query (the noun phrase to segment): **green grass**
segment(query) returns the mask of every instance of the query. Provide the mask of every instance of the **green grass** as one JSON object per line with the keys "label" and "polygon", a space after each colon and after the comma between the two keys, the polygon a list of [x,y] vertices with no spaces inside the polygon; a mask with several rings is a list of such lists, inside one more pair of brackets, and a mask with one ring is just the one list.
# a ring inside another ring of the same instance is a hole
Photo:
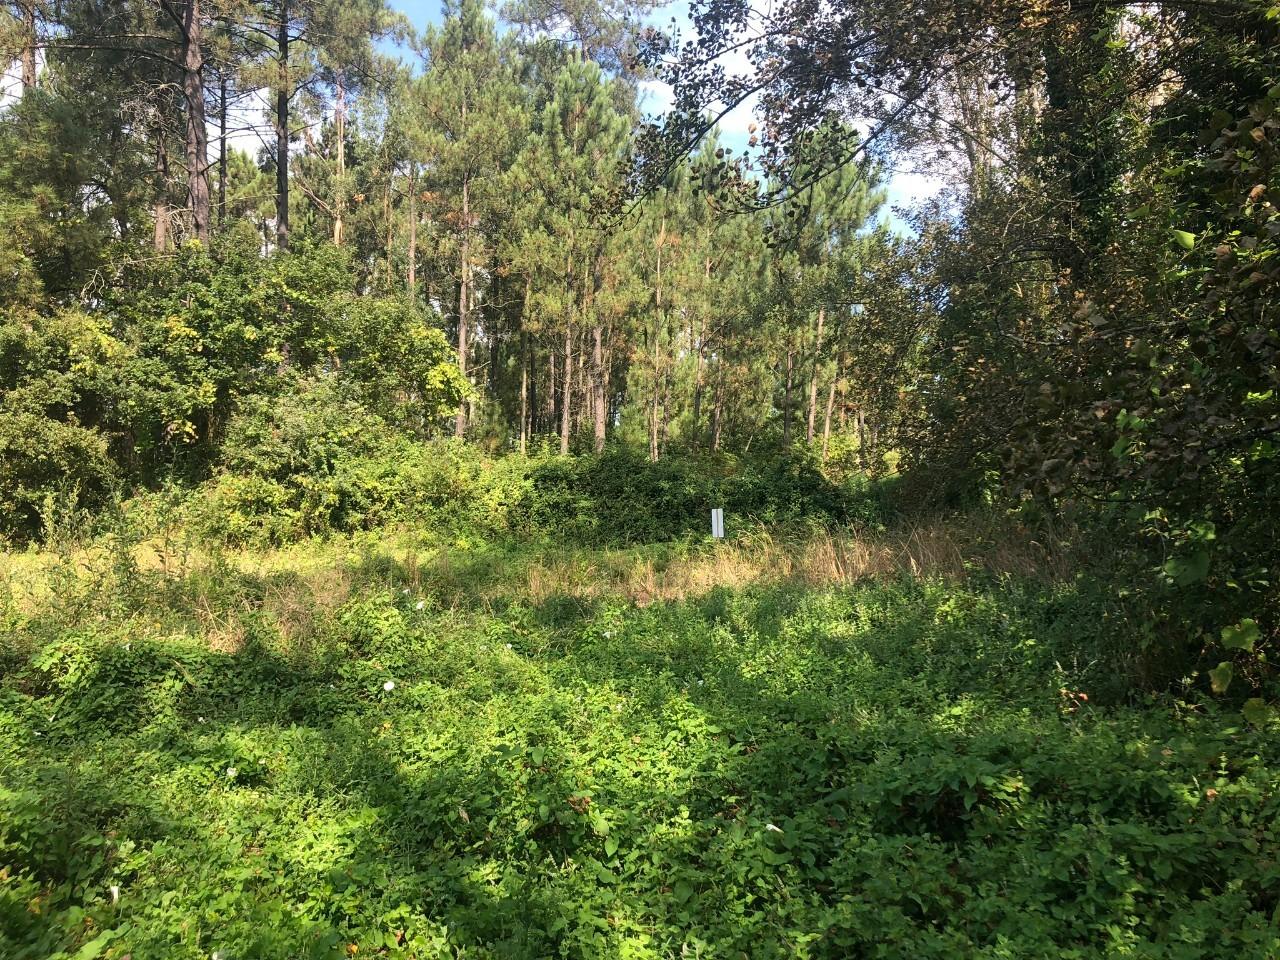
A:
{"label": "green grass", "polygon": [[1038,957],[1265,958],[1280,955],[1280,749],[1275,730],[1246,730],[1226,714],[1169,700],[1099,702],[1106,670],[1079,657],[1106,632],[1098,605],[1069,586],[982,577],[963,582],[896,577],[821,588],[782,583],[715,587],[693,596],[639,606],[621,596],[547,595],[532,603],[511,578],[519,551],[489,565],[510,587],[446,596],[396,552],[319,547],[307,580],[265,564],[255,573],[217,558],[175,574],[140,570],[122,553],[88,572],[54,562],[40,569],[48,596],[0,607],[7,638],[0,649],[0,956],[10,958],[568,957]]}

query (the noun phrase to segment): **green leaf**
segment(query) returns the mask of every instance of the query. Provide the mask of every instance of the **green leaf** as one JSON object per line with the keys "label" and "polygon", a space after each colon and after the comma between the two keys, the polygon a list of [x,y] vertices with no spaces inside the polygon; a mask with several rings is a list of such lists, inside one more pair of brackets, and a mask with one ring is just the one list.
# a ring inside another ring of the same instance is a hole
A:
{"label": "green leaf", "polygon": [[1195,247],[1196,238],[1194,234],[1183,230],[1173,229],[1171,231],[1176,242],[1184,249],[1190,251]]}
{"label": "green leaf", "polygon": [[72,956],[72,960],[92,960],[97,957],[110,942],[126,932],[124,928],[105,930],[91,940],[81,946],[79,950]]}
{"label": "green leaf", "polygon": [[1166,561],[1163,568],[1165,573],[1179,586],[1188,586],[1206,578],[1209,568],[1210,555],[1207,549],[1199,549],[1187,556],[1175,556]]}
{"label": "green leaf", "polygon": [[617,838],[613,836],[608,836],[605,841],[604,848],[607,856],[612,856],[617,852],[619,845]]}
{"label": "green leaf", "polygon": [[679,880],[674,884],[672,892],[675,899],[678,903],[685,903],[690,899],[694,892],[692,884],[685,880]]}
{"label": "green leaf", "polygon": [[1257,726],[1263,725],[1270,717],[1272,713],[1272,709],[1263,699],[1254,697],[1246,701],[1242,709],[1243,715],[1247,722]]}
{"label": "green leaf", "polygon": [[1233,626],[1224,627],[1221,632],[1222,645],[1228,649],[1242,650],[1252,652],[1260,634],[1259,628],[1254,620],[1246,617]]}
{"label": "green leaf", "polygon": [[1234,667],[1231,662],[1223,661],[1215,668],[1209,671],[1209,675],[1213,692],[1217,694],[1222,694],[1226,692],[1234,676]]}

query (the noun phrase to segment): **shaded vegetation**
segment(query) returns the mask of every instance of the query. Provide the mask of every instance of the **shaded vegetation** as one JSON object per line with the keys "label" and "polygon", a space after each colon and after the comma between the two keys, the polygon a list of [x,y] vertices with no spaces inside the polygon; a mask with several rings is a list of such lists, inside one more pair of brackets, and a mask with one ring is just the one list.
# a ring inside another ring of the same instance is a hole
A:
{"label": "shaded vegetation", "polygon": [[[535,600],[515,573],[552,557],[528,548],[504,548],[502,562],[467,566],[453,589],[424,559],[365,539],[292,552],[248,572],[229,556],[179,565],[141,564],[129,550],[45,568],[46,599],[10,599],[0,692],[4,955],[39,958],[91,944],[104,956],[339,956],[351,950],[395,956],[864,956],[1271,956],[1279,947],[1275,730],[1238,728],[1208,705],[1163,698],[1131,702],[1106,676],[1102,602],[1072,583],[974,573],[960,581],[890,574],[844,586],[720,584],[681,600],[574,595],[594,578],[587,568]],[[454,546],[449,569],[500,546]],[[671,561],[659,547],[633,549],[632,560]]]}

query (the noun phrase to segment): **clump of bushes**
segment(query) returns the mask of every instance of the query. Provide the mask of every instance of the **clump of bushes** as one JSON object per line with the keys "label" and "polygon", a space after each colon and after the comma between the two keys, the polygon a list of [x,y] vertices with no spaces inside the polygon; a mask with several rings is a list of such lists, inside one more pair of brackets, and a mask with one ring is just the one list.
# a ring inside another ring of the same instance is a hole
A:
{"label": "clump of bushes", "polygon": [[106,439],[98,432],[73,422],[56,420],[26,412],[6,410],[0,406],[0,537],[19,543],[37,535],[52,519],[50,515],[54,508],[84,511],[101,508],[108,500],[118,481],[118,474],[109,455]]}
{"label": "clump of bushes", "polygon": [[721,506],[732,521],[752,520],[770,524],[809,523],[823,525],[882,519],[883,508],[864,479],[837,487],[808,459],[779,457],[757,463],[726,456],[711,458],[672,457],[653,463],[637,451],[621,448],[600,455],[550,460],[532,465],[525,490],[510,512],[510,522],[515,531],[531,535],[541,532],[595,545],[623,545],[676,539],[708,530],[710,509]]}
{"label": "clump of bushes", "polygon": [[588,545],[625,545],[673,540],[706,532],[712,507],[723,507],[733,521],[751,520],[770,524],[876,522],[885,512],[876,490],[861,477],[836,486],[810,460],[779,458],[756,464],[725,456],[711,458],[671,457],[655,463],[627,448],[571,458],[548,455],[490,457],[474,446],[452,441],[421,441],[390,424],[335,378],[300,380],[292,390],[248,401],[229,425],[218,472],[194,500],[201,532],[216,538],[243,543],[281,542],[402,522],[417,522],[535,538],[546,536]]}
{"label": "clump of bushes", "polygon": [[251,399],[229,425],[218,472],[201,490],[193,507],[198,524],[205,535],[240,543],[284,542],[331,533],[364,529],[399,520],[440,518],[467,509],[466,501],[475,494],[484,461],[459,444],[420,442],[370,410],[348,384],[335,378],[300,379],[290,391]]}

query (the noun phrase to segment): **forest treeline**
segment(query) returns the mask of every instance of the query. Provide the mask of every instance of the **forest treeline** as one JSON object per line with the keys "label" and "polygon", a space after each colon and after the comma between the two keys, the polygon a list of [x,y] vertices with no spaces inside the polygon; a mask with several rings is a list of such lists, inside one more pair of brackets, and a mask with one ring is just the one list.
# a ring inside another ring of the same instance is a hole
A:
{"label": "forest treeline", "polygon": [[[874,224],[884,195],[873,167],[854,167],[776,216],[801,215],[783,250],[770,247],[771,218],[724,218],[704,185],[724,151],[711,136],[640,203],[630,202],[632,133],[640,116],[634,61],[608,52],[627,45],[623,25],[567,43],[520,38],[471,1],[449,6],[441,25],[412,40],[419,62],[408,68],[377,53],[379,39],[406,29],[383,3],[78,4],[24,8],[13,19],[25,64],[38,46],[45,69],[24,74],[24,94],[4,110],[6,259],[14,276],[3,303],[24,342],[12,356],[43,359],[5,382],[31,398],[22,412],[56,421],[67,442],[107,450],[126,476],[150,478],[181,460],[213,458],[238,400],[284,374],[337,373],[402,413],[401,422],[425,436],[443,432],[525,449],[531,435],[556,435],[561,450],[602,447],[611,433],[646,445],[654,461],[673,445],[712,450],[819,436],[854,420],[869,437],[878,429],[871,392],[854,390],[856,315],[868,310],[850,291],[874,272],[894,271],[899,245]],[[271,106],[272,135],[254,157],[236,149],[235,130],[263,104]],[[59,396],[33,396],[56,370],[66,390]],[[72,356],[87,336],[96,345],[75,371]],[[117,368],[107,384],[88,371],[99,363]],[[509,13],[535,24],[541,14],[532,8]]]}
{"label": "forest treeline", "polygon": [[[9,0],[0,23],[0,57],[15,63],[15,89],[0,109],[0,504],[8,537],[37,537],[53,502],[92,508],[122,490],[282,470],[300,490],[359,437],[464,438],[494,451],[596,452],[616,444],[653,463],[677,454],[808,457],[829,476],[897,470],[915,507],[1001,503],[1029,516],[1064,515],[1112,533],[1133,558],[1127,583],[1114,585],[1142,645],[1181,651],[1211,668],[1214,689],[1265,693],[1278,599],[1276,535],[1280,241],[1276,155],[1280,126],[1280,8],[1255,0],[1182,0],[1144,5],[932,0],[908,6],[791,0],[761,11],[744,2],[694,4],[692,40],[646,26],[648,6],[527,0],[491,13],[475,0],[446,4],[442,23],[417,36],[382,0]],[[946,191],[914,212],[909,240],[884,227],[886,170],[908,158],[948,183]],[[746,153],[722,142],[716,120],[744,102],[757,105]],[[670,85],[672,109],[646,120],[639,92],[653,79]],[[242,152],[243,125],[265,111],[260,149]],[[383,54],[391,38],[415,51],[408,65]]]}

